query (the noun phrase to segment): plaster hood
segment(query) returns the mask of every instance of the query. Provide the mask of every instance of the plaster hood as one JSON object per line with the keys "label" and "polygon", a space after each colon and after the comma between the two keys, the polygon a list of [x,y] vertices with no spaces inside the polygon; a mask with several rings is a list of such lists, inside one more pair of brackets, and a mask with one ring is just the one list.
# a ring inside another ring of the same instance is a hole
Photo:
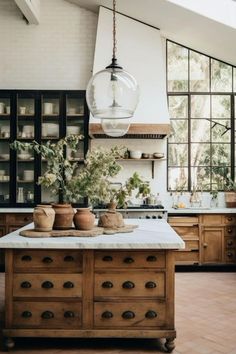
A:
{"label": "plaster hood", "polygon": [[[123,138],[157,138],[161,139],[167,136],[170,132],[170,122],[167,103],[166,86],[166,79],[163,50],[163,44],[159,30],[123,15],[117,13],[117,55],[118,61],[123,67],[127,71],[135,77],[139,84],[140,88],[140,98],[139,103],[134,115],[128,132]],[[95,73],[103,69],[110,63],[112,54],[112,11],[104,7],[100,7],[99,14],[94,59],[93,72]],[[112,138],[105,135],[103,131],[99,120],[90,115],[89,130],[90,137],[95,138]]]}

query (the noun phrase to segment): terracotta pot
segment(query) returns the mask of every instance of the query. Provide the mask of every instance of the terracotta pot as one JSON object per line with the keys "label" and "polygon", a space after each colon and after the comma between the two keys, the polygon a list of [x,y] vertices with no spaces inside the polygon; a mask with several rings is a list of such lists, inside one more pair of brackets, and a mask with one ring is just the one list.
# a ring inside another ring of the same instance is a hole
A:
{"label": "terracotta pot", "polygon": [[234,191],[230,192],[225,192],[225,199],[226,207],[231,208],[236,208],[236,192],[232,192]]}
{"label": "terracotta pot", "polygon": [[40,231],[50,231],[52,230],[55,218],[55,212],[51,205],[38,205],[34,208],[33,219],[35,227],[35,230]]}
{"label": "terracotta pot", "polygon": [[72,223],[74,215],[74,210],[71,205],[72,204],[52,204],[53,208],[55,211],[55,220],[53,225],[53,229],[62,230],[66,230],[72,228]]}
{"label": "terracotta pot", "polygon": [[74,216],[74,220],[75,228],[79,230],[90,230],[94,228],[95,216],[90,210],[89,208],[78,208],[76,213]]}

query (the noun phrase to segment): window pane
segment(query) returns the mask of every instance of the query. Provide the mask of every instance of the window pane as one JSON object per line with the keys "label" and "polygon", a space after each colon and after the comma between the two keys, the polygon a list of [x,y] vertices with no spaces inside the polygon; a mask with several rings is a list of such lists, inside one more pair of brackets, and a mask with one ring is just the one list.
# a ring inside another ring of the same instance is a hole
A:
{"label": "window pane", "polygon": [[217,60],[211,59],[211,91],[214,92],[232,92],[232,67],[222,62]]}
{"label": "window pane", "polygon": [[168,154],[169,166],[187,166],[188,162],[188,145],[186,144],[169,144],[168,149]]}
{"label": "window pane", "polygon": [[167,47],[168,53],[168,64],[167,62],[168,68],[168,91],[171,92],[176,91],[180,92],[187,91],[188,89],[188,49],[185,48],[181,46],[168,41]]}
{"label": "window pane", "polygon": [[229,173],[230,169],[230,167],[213,167],[212,170],[212,188],[215,189],[223,190],[225,189],[225,185],[226,177]]}
{"label": "window pane", "polygon": [[191,189],[195,188],[198,190],[204,190],[206,191],[211,189],[210,186],[210,168],[208,167],[192,167],[191,170]]}
{"label": "window pane", "polygon": [[199,92],[208,92],[209,90],[209,57],[206,56],[193,51],[190,51],[190,91]]}
{"label": "window pane", "polygon": [[192,95],[191,98],[191,117],[194,118],[210,118],[210,96],[208,95]]}
{"label": "window pane", "polygon": [[191,119],[191,141],[194,142],[210,142],[210,121],[203,119]]}
{"label": "window pane", "polygon": [[229,166],[230,164],[230,144],[212,144],[212,165],[218,165],[216,166],[225,165]]}
{"label": "window pane", "polygon": [[230,118],[231,116],[231,103],[230,96],[226,95],[213,95],[212,98],[212,118]]}
{"label": "window pane", "polygon": [[191,144],[191,166],[206,166],[210,165],[210,144],[206,144],[200,143],[199,144],[193,143],[195,144]]}
{"label": "window pane", "polygon": [[170,117],[173,118],[188,118],[188,97],[186,96],[169,96],[168,100],[169,102],[169,109]]}
{"label": "window pane", "polygon": [[187,190],[188,172],[188,170],[189,169],[181,167],[183,168],[169,168],[168,171],[168,189],[171,190]]}
{"label": "window pane", "polygon": [[230,143],[231,139],[231,129],[230,120],[218,120],[214,119],[216,120],[212,120],[212,141],[221,143],[223,142],[228,143],[226,142]]}
{"label": "window pane", "polygon": [[171,134],[169,137],[168,141],[172,143],[187,143],[188,141],[188,122],[185,120],[171,120]]}

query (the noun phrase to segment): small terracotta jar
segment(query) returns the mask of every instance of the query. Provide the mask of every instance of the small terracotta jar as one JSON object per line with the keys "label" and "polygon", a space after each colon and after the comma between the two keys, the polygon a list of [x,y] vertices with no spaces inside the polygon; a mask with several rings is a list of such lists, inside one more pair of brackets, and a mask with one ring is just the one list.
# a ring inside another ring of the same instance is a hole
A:
{"label": "small terracotta jar", "polygon": [[94,228],[95,216],[90,210],[89,208],[78,208],[76,213],[74,216],[74,220],[75,228],[79,230],[90,230]]}
{"label": "small terracotta jar", "polygon": [[72,228],[72,224],[74,215],[74,210],[71,205],[72,204],[54,204],[52,205],[55,212],[55,220],[53,225],[53,229],[60,230],[67,230]]}
{"label": "small terracotta jar", "polygon": [[34,208],[33,219],[36,231],[44,231],[44,232],[52,230],[55,218],[55,212],[51,205],[38,205]]}

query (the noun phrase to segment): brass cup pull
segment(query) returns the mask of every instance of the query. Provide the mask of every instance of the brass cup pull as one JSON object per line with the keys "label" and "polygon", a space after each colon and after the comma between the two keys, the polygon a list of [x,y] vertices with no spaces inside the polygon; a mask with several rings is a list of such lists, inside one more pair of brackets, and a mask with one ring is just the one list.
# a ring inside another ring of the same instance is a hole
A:
{"label": "brass cup pull", "polygon": [[25,288],[26,289],[31,288],[31,286],[32,286],[30,282],[26,281],[25,281],[21,283],[21,288]]}
{"label": "brass cup pull", "polygon": [[125,319],[133,319],[135,316],[134,312],[130,311],[126,311],[122,313],[122,317]]}
{"label": "brass cup pull", "polygon": [[27,262],[32,260],[32,257],[29,255],[25,255],[21,257],[22,262],[23,261],[27,261]]}
{"label": "brass cup pull", "polygon": [[233,230],[230,228],[226,230],[228,231],[227,232],[230,234],[231,234]]}
{"label": "brass cup pull", "polygon": [[155,311],[151,310],[150,310],[146,312],[145,317],[149,319],[153,319],[153,318],[157,317],[157,313]]}
{"label": "brass cup pull", "polygon": [[106,281],[102,283],[102,287],[105,288],[112,288],[113,287],[113,283],[109,281]]}
{"label": "brass cup pull", "polygon": [[154,262],[157,261],[157,257],[152,255],[151,255],[147,257],[146,260],[146,261],[150,262]]}
{"label": "brass cup pull", "polygon": [[113,259],[112,256],[105,256],[101,259],[106,262],[110,262],[114,260]]}
{"label": "brass cup pull", "polygon": [[68,289],[69,288],[74,288],[74,284],[72,282],[68,281],[64,283],[63,286],[63,287]]}
{"label": "brass cup pull", "polygon": [[233,253],[232,252],[228,252],[227,255],[229,258],[233,257]]}
{"label": "brass cup pull", "polygon": [[131,289],[135,287],[135,284],[134,283],[130,281],[127,281],[123,283],[122,286],[124,289]]}
{"label": "brass cup pull", "polygon": [[28,318],[32,317],[32,313],[29,311],[26,311],[22,312],[22,315],[20,315],[24,318]]}
{"label": "brass cup pull", "polygon": [[64,318],[74,318],[75,316],[74,312],[72,311],[67,311],[65,312],[64,313]]}
{"label": "brass cup pull", "polygon": [[44,281],[46,282],[43,282],[41,286],[43,287],[41,288],[49,289],[54,287],[53,283],[49,281]]}
{"label": "brass cup pull", "polygon": [[228,221],[232,221],[233,220],[232,217],[228,217],[227,219]]}
{"label": "brass cup pull", "polygon": [[65,262],[73,262],[75,260],[73,256],[67,255],[69,256],[65,256],[64,259]]}
{"label": "brass cup pull", "polygon": [[106,311],[102,313],[101,317],[107,319],[109,319],[113,317],[113,313],[109,311]]}
{"label": "brass cup pull", "polygon": [[131,257],[128,257],[124,258],[123,262],[127,264],[129,264],[134,263],[134,259]]}
{"label": "brass cup pull", "polygon": [[41,316],[43,319],[49,319],[54,318],[54,316],[53,312],[49,311],[44,311]]}
{"label": "brass cup pull", "polygon": [[203,243],[203,247],[206,248],[207,248],[208,244],[207,243]]}
{"label": "brass cup pull", "polygon": [[146,283],[145,286],[146,288],[151,289],[156,288],[156,286],[157,286],[155,282],[150,281]]}
{"label": "brass cup pull", "polygon": [[43,260],[43,262],[49,264],[53,262],[53,259],[50,257],[44,257]]}

